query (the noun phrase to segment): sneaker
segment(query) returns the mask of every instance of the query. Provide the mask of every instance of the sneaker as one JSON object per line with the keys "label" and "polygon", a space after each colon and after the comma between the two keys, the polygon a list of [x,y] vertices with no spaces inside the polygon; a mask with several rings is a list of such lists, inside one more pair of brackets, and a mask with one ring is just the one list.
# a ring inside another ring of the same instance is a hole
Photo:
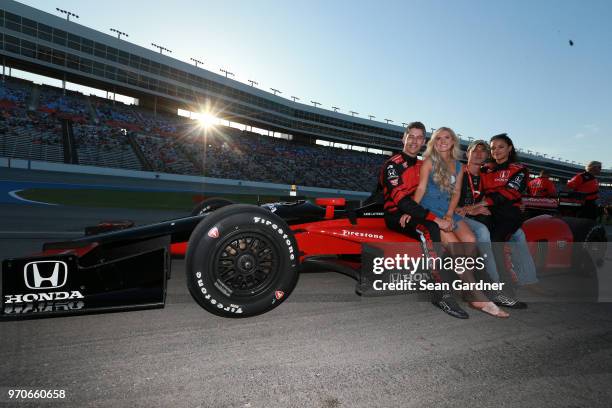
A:
{"label": "sneaker", "polygon": [[500,292],[496,292],[491,298],[491,302],[492,301],[498,306],[516,309],[525,309],[528,307],[526,303],[521,302],[506,295]]}
{"label": "sneaker", "polygon": [[440,297],[436,299],[432,300],[432,304],[438,307],[443,311],[449,315],[456,318],[463,319],[468,319],[469,317],[468,313],[460,307],[454,298],[451,293],[445,293]]}

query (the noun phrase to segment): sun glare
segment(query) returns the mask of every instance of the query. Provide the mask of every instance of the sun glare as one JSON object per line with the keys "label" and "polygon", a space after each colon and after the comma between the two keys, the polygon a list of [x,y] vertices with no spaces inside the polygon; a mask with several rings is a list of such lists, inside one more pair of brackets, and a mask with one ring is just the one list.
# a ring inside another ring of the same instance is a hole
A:
{"label": "sun glare", "polygon": [[206,112],[201,112],[196,115],[197,119],[200,125],[205,128],[209,128],[217,124],[218,122],[218,118],[209,112],[204,111]]}

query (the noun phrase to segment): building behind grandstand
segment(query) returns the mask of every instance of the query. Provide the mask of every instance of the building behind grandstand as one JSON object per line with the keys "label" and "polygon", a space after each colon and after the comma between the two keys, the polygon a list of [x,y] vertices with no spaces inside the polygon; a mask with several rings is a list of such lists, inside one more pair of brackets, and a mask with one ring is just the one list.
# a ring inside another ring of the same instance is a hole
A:
{"label": "building behind grandstand", "polygon": [[[0,53],[3,67],[0,91],[0,157],[181,174],[360,191],[369,191],[374,187],[377,172],[386,155],[401,148],[402,127],[352,116],[299,103],[239,82],[13,1],[7,0],[0,7]],[[547,169],[554,180],[562,184],[582,169],[581,165],[522,150],[519,158],[535,173]],[[135,98],[137,106],[67,90],[66,82],[73,83]],[[14,69],[62,81],[62,87],[42,85],[11,76]],[[209,127],[176,113],[200,113],[203,109],[226,124]],[[604,171],[601,176],[603,186],[612,186],[612,172]],[[463,149],[470,142],[462,139]]]}

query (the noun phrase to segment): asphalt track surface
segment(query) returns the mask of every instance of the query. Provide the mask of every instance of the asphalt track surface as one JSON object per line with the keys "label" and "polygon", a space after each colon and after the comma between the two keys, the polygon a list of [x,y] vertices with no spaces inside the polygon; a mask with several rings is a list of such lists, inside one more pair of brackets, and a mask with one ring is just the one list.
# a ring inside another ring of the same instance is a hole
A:
{"label": "asphalt track surface", "polygon": [[[293,294],[281,306],[266,314],[248,319],[225,319],[208,314],[191,299],[185,285],[183,260],[174,260],[165,309],[8,322],[0,322],[0,403],[9,406],[273,407],[610,407],[612,398],[612,304],[532,303],[526,311],[511,311],[511,318],[502,321],[471,310],[469,320],[455,320],[412,295],[366,298],[354,295],[355,282],[346,276],[330,273],[303,273]],[[13,204],[0,204],[0,258],[19,256],[39,250],[42,242],[79,235],[84,227],[102,219],[130,218],[141,224],[177,217],[181,213]],[[9,401],[7,389],[65,389],[68,397],[62,401]]]}

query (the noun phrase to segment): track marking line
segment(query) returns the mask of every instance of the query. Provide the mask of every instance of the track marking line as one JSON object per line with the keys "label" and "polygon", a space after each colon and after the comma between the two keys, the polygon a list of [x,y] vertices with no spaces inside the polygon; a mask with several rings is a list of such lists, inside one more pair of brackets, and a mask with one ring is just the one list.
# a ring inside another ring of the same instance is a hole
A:
{"label": "track marking line", "polygon": [[18,193],[25,190],[15,190],[8,192],[8,195],[15,199],[25,202],[30,203],[38,204],[56,206],[60,204],[42,202],[31,200],[26,199],[21,197],[16,193]]}

